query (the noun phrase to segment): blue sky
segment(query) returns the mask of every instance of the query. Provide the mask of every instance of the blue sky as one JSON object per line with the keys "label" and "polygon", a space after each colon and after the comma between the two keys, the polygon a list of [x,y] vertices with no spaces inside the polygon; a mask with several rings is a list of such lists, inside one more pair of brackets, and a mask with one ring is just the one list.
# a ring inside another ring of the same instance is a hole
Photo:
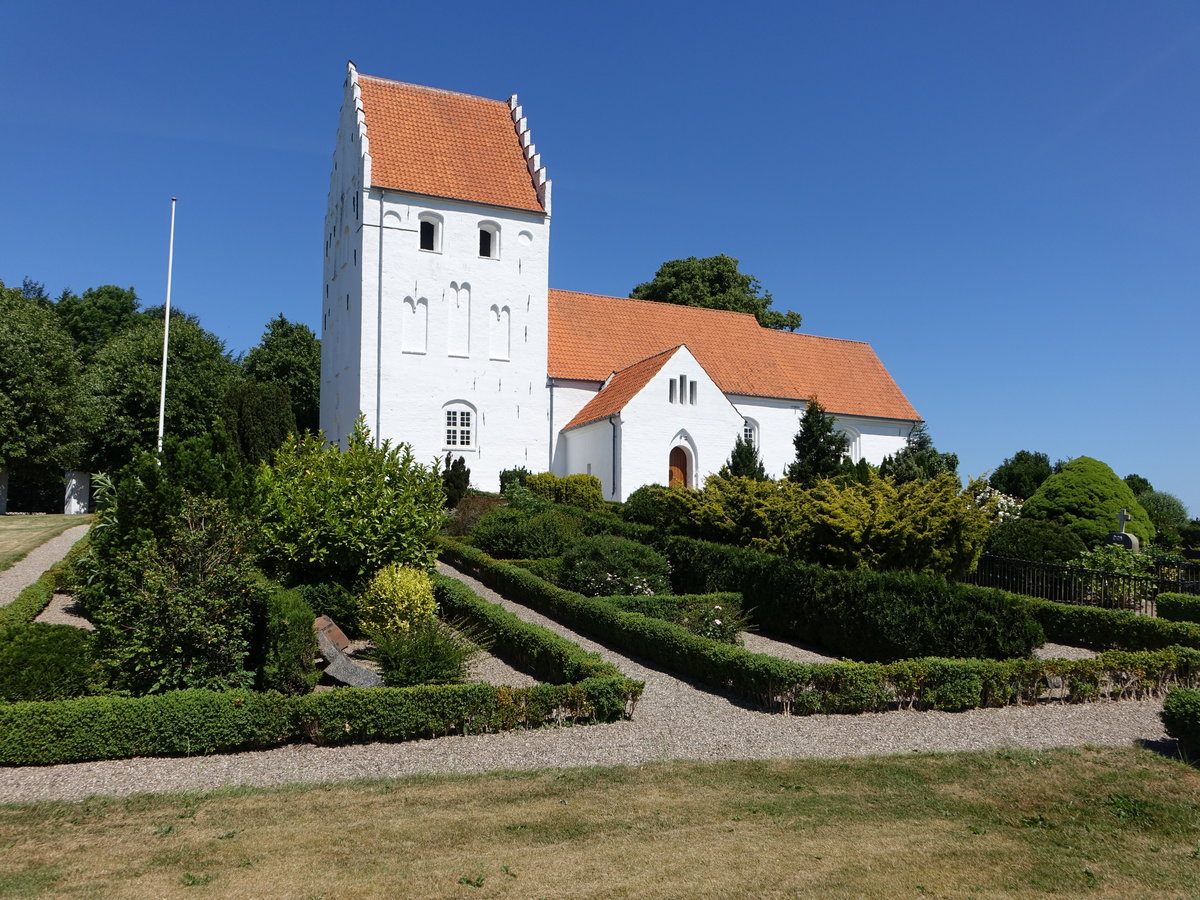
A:
{"label": "blue sky", "polygon": [[940,449],[958,452],[964,474],[982,474],[1019,449],[1042,450],[1055,459],[1089,454],[1177,494],[1200,516],[1196,345],[1200,311],[1200,8],[1195,2],[962,2],[497,4],[301,3],[9,4],[0,67],[0,111],[8,131],[0,146],[0,279],[12,286],[28,275],[57,293],[107,283],[134,286],[147,304],[164,299],[170,197],[179,196],[173,300],[239,352],[251,347],[276,312],[316,327],[320,309],[322,227],[345,60],[367,73],[498,98],[518,92],[554,184],[551,285],[623,296],[667,259],[728,253],[773,292],[777,306],[802,312],[805,332],[869,341],[925,419]]}

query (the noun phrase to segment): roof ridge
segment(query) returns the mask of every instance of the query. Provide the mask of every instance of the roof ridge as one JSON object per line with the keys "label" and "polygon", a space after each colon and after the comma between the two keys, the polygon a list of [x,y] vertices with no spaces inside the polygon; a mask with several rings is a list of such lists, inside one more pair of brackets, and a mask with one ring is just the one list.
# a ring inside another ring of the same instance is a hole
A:
{"label": "roof ridge", "polygon": [[461,97],[508,106],[508,100],[498,100],[480,95],[473,94],[402,81],[366,74],[358,72],[359,79],[368,79],[379,82],[412,88],[432,93]]}
{"label": "roof ridge", "polygon": [[683,347],[687,344],[681,343],[654,353],[618,370],[611,372],[609,378],[622,374],[638,366],[640,366],[660,356],[673,353]]}
{"label": "roof ridge", "polygon": [[833,341],[871,346],[870,342],[865,340],[841,338],[814,334],[807,332],[796,332],[769,328],[765,330],[784,335],[793,336],[801,338],[813,338],[825,341]]}
{"label": "roof ridge", "polygon": [[682,309],[698,310],[705,313],[728,315],[743,317],[755,318],[752,313],[745,313],[732,310],[727,310],[681,304],[674,304],[663,301],[649,300],[642,298],[622,297],[586,291],[576,291],[557,288],[550,288],[552,292],[566,293],[634,303],[653,304],[658,307],[671,307]]}

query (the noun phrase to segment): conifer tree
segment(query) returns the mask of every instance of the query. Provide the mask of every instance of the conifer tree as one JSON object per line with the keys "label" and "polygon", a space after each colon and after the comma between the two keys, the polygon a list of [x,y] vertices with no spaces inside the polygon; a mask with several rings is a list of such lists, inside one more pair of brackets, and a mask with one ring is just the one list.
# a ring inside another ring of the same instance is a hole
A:
{"label": "conifer tree", "polygon": [[718,473],[722,477],[745,477],[760,481],[768,480],[765,470],[754,442],[747,439],[743,436],[739,436],[728,460]]}
{"label": "conifer tree", "polygon": [[794,439],[796,459],[789,467],[786,473],[788,480],[804,485],[810,484],[820,478],[832,476],[838,472],[848,448],[848,437],[834,428],[835,416],[827,413],[817,399],[813,398],[809,403],[801,420],[800,428]]}

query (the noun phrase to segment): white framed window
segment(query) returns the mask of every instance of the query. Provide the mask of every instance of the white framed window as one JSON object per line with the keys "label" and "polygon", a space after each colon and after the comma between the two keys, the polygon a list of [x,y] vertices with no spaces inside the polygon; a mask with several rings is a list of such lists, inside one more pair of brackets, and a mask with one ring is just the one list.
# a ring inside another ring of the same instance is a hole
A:
{"label": "white framed window", "polygon": [[479,255],[481,258],[500,259],[500,226],[494,222],[486,221],[479,224],[478,238],[479,242]]}
{"label": "white framed window", "polygon": [[754,420],[746,419],[744,421],[742,436],[745,442],[749,443],[757,447],[758,445],[758,425]]}
{"label": "white framed window", "polygon": [[459,407],[445,410],[445,447],[474,447],[475,424],[473,411]]}
{"label": "white framed window", "polygon": [[441,216],[434,213],[426,212],[419,215],[419,246],[421,250],[440,253],[442,249],[442,240],[443,224]]}

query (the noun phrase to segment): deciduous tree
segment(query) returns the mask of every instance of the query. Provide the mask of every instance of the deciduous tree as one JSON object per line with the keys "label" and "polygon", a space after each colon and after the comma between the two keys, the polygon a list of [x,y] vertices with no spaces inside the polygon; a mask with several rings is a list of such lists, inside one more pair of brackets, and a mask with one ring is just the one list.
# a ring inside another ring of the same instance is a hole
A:
{"label": "deciduous tree", "polygon": [[259,383],[280,384],[288,388],[297,428],[303,431],[317,432],[319,425],[320,361],[320,342],[310,328],[302,323],[289,321],[281,314],[270,321],[260,343],[248,352],[243,361],[245,373]]}
{"label": "deciduous tree", "polygon": [[781,312],[771,309],[773,298],[754,276],[738,271],[738,260],[723,254],[714,257],[702,258],[691,257],[664,262],[651,281],[637,285],[630,294],[632,298],[753,314],[764,327],[793,331],[801,326],[801,315],[795,312]]}
{"label": "deciduous tree", "polygon": [[1020,450],[1011,457],[1005,459],[990,476],[989,482],[992,487],[1006,494],[1026,501],[1052,473],[1052,467],[1046,453]]}

